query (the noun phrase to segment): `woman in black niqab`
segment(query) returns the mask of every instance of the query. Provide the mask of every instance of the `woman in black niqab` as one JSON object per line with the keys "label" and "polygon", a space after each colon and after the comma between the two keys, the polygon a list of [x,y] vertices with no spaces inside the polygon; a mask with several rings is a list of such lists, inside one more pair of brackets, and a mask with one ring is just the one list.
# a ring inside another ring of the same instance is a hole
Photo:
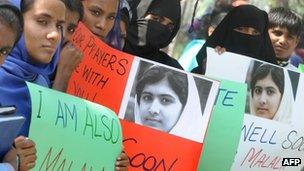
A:
{"label": "woman in black niqab", "polygon": [[[134,15],[127,29],[127,36],[124,51],[144,58],[158,62],[181,69],[182,69],[181,65],[176,60],[172,58],[168,55],[160,50],[160,49],[168,46],[176,35],[180,27],[181,13],[180,0],[159,0],[147,1],[145,0],[137,1],[129,1],[130,6]],[[172,24],[166,26],[161,23],[164,16],[172,21]],[[160,17],[157,19],[146,19],[149,14]]]}
{"label": "woman in black niqab", "polygon": [[[211,36],[209,37],[204,45],[197,55],[196,58],[199,65],[198,67],[193,69],[192,72],[201,74],[205,74],[207,56],[206,47],[210,47],[214,48],[218,46],[225,48],[227,51],[248,56],[257,59],[267,62],[271,63],[276,64],[275,52],[274,52],[270,38],[268,32],[268,16],[266,12],[257,8],[257,7],[250,5],[244,5],[233,8],[216,28]],[[246,27],[253,28],[256,30],[256,33],[252,35],[239,32],[238,29]]]}

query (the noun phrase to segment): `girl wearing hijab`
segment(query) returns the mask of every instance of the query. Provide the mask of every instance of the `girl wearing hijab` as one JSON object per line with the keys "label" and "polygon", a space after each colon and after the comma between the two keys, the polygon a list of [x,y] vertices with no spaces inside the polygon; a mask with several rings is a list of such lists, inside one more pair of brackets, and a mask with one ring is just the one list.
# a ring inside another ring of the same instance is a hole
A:
{"label": "girl wearing hijab", "polygon": [[[21,12],[24,18],[24,33],[0,68],[0,91],[2,95],[0,98],[1,103],[7,105],[15,104],[17,108],[17,113],[19,113],[27,119],[20,134],[26,136],[28,135],[30,116],[31,109],[30,108],[30,99],[28,90],[25,81],[33,82],[42,86],[49,87],[49,83],[48,75],[53,72],[57,63],[60,49],[59,49],[62,36],[62,30],[65,19],[65,11],[66,9],[64,3],[60,0],[49,1],[44,3],[40,0],[33,1],[27,0],[19,1],[21,0],[15,0],[21,3]],[[38,9],[44,11],[37,14]],[[44,17],[47,13],[51,17]]]}
{"label": "girl wearing hijab", "polygon": [[133,17],[127,29],[127,37],[124,49],[124,51],[134,55],[171,66],[176,68],[183,69],[180,64],[176,60],[160,50],[160,49],[168,46],[176,35],[178,31],[180,26],[181,10],[180,4],[180,0],[158,0],[148,1],[143,0],[139,1],[130,1],[129,3],[132,11]]}
{"label": "girl wearing hijab", "polygon": [[158,66],[151,66],[140,76],[135,88],[136,94],[136,99],[134,109],[135,122],[138,124],[153,128],[162,131],[185,138],[199,142],[203,142],[203,132],[205,125],[203,122],[203,117],[198,93],[194,79],[191,75],[174,71]]}
{"label": "girl wearing hijab", "polygon": [[58,65],[58,69],[55,73],[50,76],[53,83],[53,88],[57,90],[65,92],[67,88],[70,77],[77,65],[80,63],[83,56],[81,52],[78,50],[70,43],[70,39],[79,21],[82,20],[86,27],[101,40],[118,49],[122,49],[121,45],[119,25],[116,26],[119,19],[119,15],[118,10],[119,0],[87,0],[83,1],[79,0],[65,0],[65,2],[67,9],[66,19],[67,29],[66,29],[64,41],[61,53],[62,54]]}
{"label": "girl wearing hijab", "polygon": [[14,46],[14,45],[18,40],[22,33],[23,21],[21,14],[17,7],[14,6],[7,1],[5,0],[1,0],[0,3],[0,66],[4,61],[4,60]]}
{"label": "girl wearing hijab", "polygon": [[53,72],[57,63],[59,55],[59,48],[62,36],[62,30],[65,19],[65,11],[66,9],[64,3],[60,0],[45,1],[39,0],[32,1],[28,0],[15,0],[14,2],[21,10],[24,20],[24,33],[8,56],[4,63],[0,68],[0,93],[1,91],[0,102],[3,105],[15,105],[17,109],[17,114],[27,118],[20,132],[20,136],[15,139],[15,145],[20,161],[19,166],[20,170],[29,170],[35,166],[36,155],[36,151],[34,142],[24,137],[29,135],[28,134],[31,117],[31,102],[29,93],[25,81],[31,82],[48,87],[49,83],[48,75]]}
{"label": "girl wearing hijab", "polygon": [[278,121],[280,122],[289,124],[291,120],[292,108],[292,103],[294,100],[292,90],[291,82],[287,71],[282,68],[277,67],[266,64],[262,64],[256,69],[252,75],[252,79],[250,85],[250,90],[251,94],[250,99],[250,113],[256,116]]}
{"label": "girl wearing hijab", "polygon": [[[14,45],[18,40],[22,32],[23,22],[22,16],[18,8],[13,5],[7,1],[5,0],[1,0],[0,3],[0,66],[4,61],[4,60],[13,47]],[[7,152],[4,156],[0,156],[0,170],[3,171],[13,171],[18,169],[17,155],[17,151],[15,148],[11,148],[11,150]],[[1,91],[0,94],[2,94]]]}
{"label": "girl wearing hijab", "polygon": [[220,53],[227,50],[227,51],[244,55],[267,62],[271,63],[276,64],[275,54],[269,37],[268,30],[268,17],[266,12],[261,10],[254,6],[250,5],[242,5],[232,9],[214,31],[212,35],[208,38],[206,42],[202,48],[199,52],[196,57],[199,66],[193,69],[192,72],[202,74],[204,74],[206,69],[206,59],[207,61],[206,47],[210,47],[215,48]]}
{"label": "girl wearing hijab", "polygon": [[115,48],[121,50],[122,48],[121,40],[120,21],[120,9],[122,5],[122,4],[121,0],[84,0],[82,2],[84,9],[84,16],[83,20],[82,20],[86,27],[95,35],[103,41]]}
{"label": "girl wearing hijab", "polygon": [[[65,21],[65,16],[66,8],[63,0],[53,0],[49,1],[41,0],[14,0],[14,4],[20,8],[24,19],[24,33],[4,63],[0,68],[0,93],[1,91],[0,102],[4,105],[10,105],[14,104],[16,106],[18,114],[24,116],[26,120],[21,130],[20,135],[22,135],[15,140],[16,147],[22,149],[18,151],[26,150],[28,159],[24,164],[25,170],[35,167],[36,154],[35,144],[31,141],[26,141],[24,144],[19,142],[25,138],[22,136],[28,136],[29,128],[31,117],[31,102],[29,93],[25,81],[32,82],[42,86],[49,87],[50,85],[49,75],[54,72],[56,65],[57,65],[60,53],[61,42],[63,39],[63,25]],[[114,168],[117,170],[126,170],[129,162],[127,156],[123,153],[118,158]]]}

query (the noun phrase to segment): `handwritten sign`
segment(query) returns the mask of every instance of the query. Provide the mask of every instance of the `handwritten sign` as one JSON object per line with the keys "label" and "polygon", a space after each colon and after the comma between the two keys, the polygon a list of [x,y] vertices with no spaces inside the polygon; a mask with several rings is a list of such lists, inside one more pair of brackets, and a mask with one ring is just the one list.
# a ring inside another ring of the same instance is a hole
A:
{"label": "handwritten sign", "polygon": [[303,114],[304,94],[304,79],[303,74],[288,70],[281,67],[270,64],[244,56],[227,52],[221,55],[216,54],[212,48],[207,49],[208,58],[206,74],[210,76],[231,80],[243,83],[247,83],[248,87],[247,92],[247,101],[246,105],[243,125],[240,134],[239,145],[237,151],[231,170],[236,171],[248,170],[249,171],[254,170],[258,171],[263,170],[297,170],[301,170],[304,166],[303,162],[294,166],[283,166],[283,158],[297,158],[304,161],[303,134],[304,127],[303,122],[304,118]]}
{"label": "handwritten sign", "polygon": [[96,37],[81,23],[79,24],[74,34],[73,33],[72,41],[75,46],[81,50],[84,55],[83,60],[75,70],[70,78],[67,90],[68,93],[88,100],[106,106],[118,114],[124,90],[125,84],[126,84],[131,66],[132,66],[133,56],[114,49],[110,47]]}
{"label": "handwritten sign", "polygon": [[285,158],[300,157],[304,155],[300,151],[294,150],[289,149],[296,140],[293,139],[300,135],[298,134],[294,134],[291,131],[289,126],[278,123],[265,122],[263,118],[256,118],[250,115],[244,117],[244,124],[241,132],[240,145],[238,148],[238,152],[236,156],[235,161],[232,167],[232,170],[240,170],[244,169],[251,170],[299,170],[299,167],[284,168],[282,165],[282,159]]}
{"label": "handwritten sign", "polygon": [[121,152],[122,138],[121,128],[119,120],[114,112],[106,108],[79,98],[45,88],[31,83],[27,83],[30,92],[32,103],[32,112],[30,132],[30,138],[36,143],[37,153],[37,158],[36,165],[34,170],[46,170],[50,169],[58,171],[65,170],[101,170],[110,171],[114,170],[114,164],[117,157]]}
{"label": "handwritten sign", "polygon": [[[135,59],[131,70],[119,116],[122,120],[123,133],[124,137],[124,147],[130,158],[131,166],[131,170],[158,170],[162,171],[175,170],[197,170],[198,164],[203,147],[205,135],[210,117],[219,89],[219,82],[211,79],[200,76],[194,76],[189,73],[172,68],[150,61],[142,59]],[[164,125],[170,127],[170,129],[164,129]],[[179,107],[182,110],[174,110]],[[164,85],[162,80],[167,81]],[[176,102],[180,102],[180,107]],[[152,87],[157,84],[156,88]],[[141,89],[143,93],[140,93]],[[148,111],[152,110],[156,112]]]}
{"label": "handwritten sign", "polygon": [[[210,117],[219,89],[219,81],[203,77],[196,77],[186,72],[151,61],[132,56],[116,50],[108,46],[92,35],[81,23],[73,35],[73,43],[84,53],[84,60],[74,72],[69,84],[68,93],[78,96],[107,107],[118,113],[121,119],[125,119],[132,115],[134,124],[127,121],[122,121],[124,136],[124,148],[130,158],[132,169],[145,170],[196,170],[198,165],[205,135]],[[134,101],[143,94],[157,95],[155,94],[162,94],[162,100],[157,106],[163,108],[162,113],[168,116],[161,118],[151,118],[145,123],[143,119],[138,119],[144,114],[150,113],[148,108],[149,104],[136,107]],[[153,122],[164,123],[152,128],[147,128],[149,124],[153,126]],[[169,74],[161,78],[154,78],[159,76],[164,73]],[[141,79],[142,92],[137,84]],[[144,75],[150,78],[151,74],[155,76],[153,79],[141,77]],[[158,86],[149,89],[147,85]],[[151,135],[156,139],[151,141]]]}
{"label": "handwritten sign", "polygon": [[198,164],[200,155],[203,145],[200,143],[182,138],[177,136],[173,136],[153,129],[122,120],[121,122],[123,127],[124,143],[123,143],[126,151],[129,156],[130,160],[130,166],[134,171],[151,170],[167,171],[182,170],[197,170],[197,166]]}
{"label": "handwritten sign", "polygon": [[236,153],[239,142],[240,134],[242,127],[246,101],[246,85],[230,81],[225,80],[221,80],[220,88],[217,100],[210,121],[205,142],[204,143],[204,151],[202,152],[202,156],[200,160],[199,170],[219,170],[223,171],[230,170]]}

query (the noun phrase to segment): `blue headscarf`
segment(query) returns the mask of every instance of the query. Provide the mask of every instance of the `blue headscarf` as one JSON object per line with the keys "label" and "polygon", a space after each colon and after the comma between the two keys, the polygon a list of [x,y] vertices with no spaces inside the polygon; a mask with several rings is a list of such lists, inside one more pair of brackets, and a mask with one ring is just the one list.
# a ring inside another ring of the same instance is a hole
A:
{"label": "blue headscarf", "polygon": [[50,83],[48,76],[53,73],[59,60],[60,48],[58,47],[50,63],[48,64],[33,64],[25,45],[25,40],[23,35],[7,58],[2,66],[0,66],[0,103],[3,105],[15,105],[17,108],[17,115],[25,116],[26,120],[21,130],[20,135],[28,136],[29,127],[31,118],[31,101],[29,93],[25,81],[31,82],[35,83],[39,85],[49,87]]}
{"label": "blue headscarf", "polygon": [[10,0],[11,3],[20,10],[21,8],[21,0]]}
{"label": "blue headscarf", "polygon": [[111,29],[106,37],[106,42],[110,45],[114,47],[115,49],[122,50],[121,39],[121,30],[120,26],[121,16],[121,10],[123,6],[123,2],[122,4],[121,0],[118,0],[119,3],[118,6],[117,12],[114,23],[113,28]]}

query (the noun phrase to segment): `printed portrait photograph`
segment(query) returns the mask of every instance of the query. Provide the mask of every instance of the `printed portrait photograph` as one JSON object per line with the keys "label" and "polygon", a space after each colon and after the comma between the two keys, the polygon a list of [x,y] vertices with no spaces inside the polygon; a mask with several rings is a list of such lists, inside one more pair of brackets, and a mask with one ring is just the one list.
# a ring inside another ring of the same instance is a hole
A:
{"label": "printed portrait photograph", "polygon": [[299,79],[299,73],[298,73],[284,69],[283,68],[268,64],[257,61],[252,61],[248,69],[246,81],[248,88],[247,98],[246,113],[259,117],[276,121],[283,123],[290,124],[292,119],[293,110],[293,106],[295,101],[295,97],[297,90]]}
{"label": "printed portrait photograph", "polygon": [[204,127],[203,117],[206,106],[213,82],[211,81],[199,78],[194,78],[192,75],[172,69],[161,66],[141,60],[133,83],[126,110],[123,117],[126,120],[161,131],[176,135],[196,141],[202,142],[204,130],[206,123]]}

